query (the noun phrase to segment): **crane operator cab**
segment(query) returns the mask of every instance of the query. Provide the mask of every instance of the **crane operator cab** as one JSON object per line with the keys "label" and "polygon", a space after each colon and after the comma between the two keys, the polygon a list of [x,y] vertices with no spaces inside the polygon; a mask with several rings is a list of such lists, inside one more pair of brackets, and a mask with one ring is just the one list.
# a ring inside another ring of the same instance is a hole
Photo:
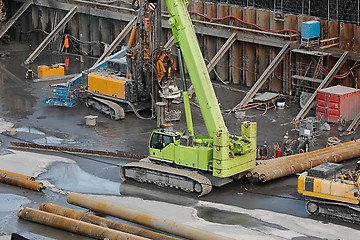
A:
{"label": "crane operator cab", "polygon": [[149,153],[150,153],[149,157],[153,159],[160,160],[162,159],[173,160],[175,156],[175,146],[179,145],[180,143],[180,139],[183,134],[183,133],[175,131],[163,129],[159,129],[152,132],[152,133],[149,144]]}

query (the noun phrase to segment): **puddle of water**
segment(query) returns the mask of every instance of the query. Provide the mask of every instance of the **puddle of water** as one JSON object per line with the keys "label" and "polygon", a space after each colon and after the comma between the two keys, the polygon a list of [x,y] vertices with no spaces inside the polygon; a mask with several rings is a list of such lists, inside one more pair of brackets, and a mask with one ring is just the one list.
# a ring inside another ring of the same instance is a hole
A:
{"label": "puddle of water", "polygon": [[32,134],[45,135],[45,133],[40,131],[35,128],[29,127],[22,127],[15,129],[19,132],[30,133]]}
{"label": "puddle of water", "polygon": [[62,143],[63,141],[63,139],[51,136],[48,136],[44,138],[34,139],[33,142],[37,144],[46,145],[58,145]]}
{"label": "puddle of water", "polygon": [[0,212],[7,212],[16,211],[22,206],[26,204],[30,203],[30,201],[28,198],[12,194],[0,194]]}
{"label": "puddle of water", "polygon": [[262,221],[247,214],[238,213],[234,212],[226,211],[219,211],[219,209],[212,208],[196,207],[198,217],[202,218],[210,222],[222,224],[235,225],[240,225],[244,227],[251,228],[265,228],[267,227],[275,229],[284,230],[289,230],[279,225],[266,222]]}
{"label": "puddle of water", "polygon": [[56,136],[45,136],[47,135],[43,132],[35,128],[29,127],[20,127],[16,129],[19,132],[37,135],[42,136],[44,136],[40,138],[36,138],[32,140],[34,143],[44,145],[58,145],[62,143],[63,143],[64,139],[55,137]]}
{"label": "puddle of water", "polygon": [[51,167],[47,172],[39,176],[38,179],[43,180],[47,180],[57,188],[62,190],[83,193],[96,194],[100,194],[119,195],[119,187],[120,183],[109,181],[109,180],[97,177],[82,170],[77,164],[57,163]]}

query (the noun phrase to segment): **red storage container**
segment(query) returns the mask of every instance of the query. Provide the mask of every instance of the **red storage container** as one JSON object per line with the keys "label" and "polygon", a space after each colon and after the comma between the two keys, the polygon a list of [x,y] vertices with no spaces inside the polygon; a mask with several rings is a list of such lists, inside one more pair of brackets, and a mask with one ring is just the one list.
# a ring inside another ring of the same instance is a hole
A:
{"label": "red storage container", "polygon": [[324,89],[318,90],[317,94],[316,103],[317,101],[316,110],[316,116],[329,122],[339,122],[353,120],[357,115],[360,111],[360,90],[357,89],[338,85],[330,87]]}

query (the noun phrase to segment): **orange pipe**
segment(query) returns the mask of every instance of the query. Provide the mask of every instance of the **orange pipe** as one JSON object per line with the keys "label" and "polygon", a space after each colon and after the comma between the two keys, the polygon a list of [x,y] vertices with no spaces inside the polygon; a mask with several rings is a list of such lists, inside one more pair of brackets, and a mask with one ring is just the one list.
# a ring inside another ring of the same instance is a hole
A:
{"label": "orange pipe", "polygon": [[0,174],[11,176],[15,177],[29,180],[34,181],[35,181],[35,177],[31,176],[29,176],[17,173],[4,170],[1,170],[0,168]]}
{"label": "orange pipe", "polygon": [[1,174],[0,175],[0,183],[4,183],[7,184],[21,187],[36,191],[40,191],[45,188],[42,182],[29,180],[7,175]]}

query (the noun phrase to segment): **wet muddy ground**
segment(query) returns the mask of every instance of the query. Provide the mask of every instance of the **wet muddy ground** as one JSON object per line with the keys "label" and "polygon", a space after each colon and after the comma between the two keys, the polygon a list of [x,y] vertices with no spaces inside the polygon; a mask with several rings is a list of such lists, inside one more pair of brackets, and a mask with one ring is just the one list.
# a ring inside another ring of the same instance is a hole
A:
{"label": "wet muddy ground", "polygon": [[[54,82],[32,82],[25,78],[27,70],[31,68],[36,72],[37,65],[44,64],[48,65],[65,61],[63,55],[47,51],[39,56],[35,63],[27,66],[21,64],[31,53],[29,46],[21,44],[0,46],[0,52],[6,52],[9,56],[0,57],[0,115],[6,122],[13,123],[18,133],[14,138],[4,134],[0,135],[3,146],[7,147],[9,142],[20,140],[42,144],[48,144],[99,150],[119,151],[128,151],[146,155],[148,139],[152,130],[156,127],[156,120],[140,120],[134,114],[128,113],[125,119],[117,122],[113,121],[99,113],[80,104],[73,108],[48,107],[40,103],[50,94],[48,85]],[[196,196],[171,189],[163,189],[148,185],[144,186],[137,183],[120,183],[119,167],[130,160],[116,159],[60,153],[47,153],[52,156],[70,158],[70,162],[53,162],[37,177],[49,186],[44,192],[39,193],[0,184],[0,236],[18,232],[32,239],[45,239],[49,238],[60,239],[70,238],[75,239],[87,239],[83,237],[17,219],[15,213],[18,208],[26,206],[37,208],[41,202],[51,202],[67,206],[65,192],[75,191],[80,193],[136,197],[142,199],[171,203],[181,206],[192,206],[197,212],[198,217],[210,222],[228,225],[239,225],[249,229],[263,228],[284,231],[284,226],[257,218],[246,213],[235,213],[231,210],[223,210],[203,204],[197,205],[200,200]],[[296,175],[263,184],[256,184],[245,181],[232,183],[221,188],[215,188],[210,195],[202,197],[200,201],[242,208],[252,211],[261,210],[298,217],[299,219],[319,221],[321,224],[359,229],[359,227],[351,224],[309,216],[305,210],[305,200],[296,193]],[[262,110],[248,110],[244,119],[256,121],[258,125],[258,143],[261,144],[265,141],[271,146],[276,143],[281,144],[285,132],[289,132],[291,136],[295,136],[296,132],[291,121],[299,110],[299,102],[289,102],[285,109],[269,109],[266,113]],[[222,110],[230,109],[240,102],[245,94],[220,87],[215,87]],[[337,125],[331,125],[331,131],[322,132],[315,142],[314,148],[324,147],[329,136],[336,136],[345,141],[360,137],[359,133],[347,137],[341,136]],[[91,66],[95,59],[84,59],[83,63],[77,56],[70,56],[70,67],[66,74],[76,73]],[[238,134],[241,121],[235,118],[233,114],[224,114],[225,121],[231,133]],[[206,134],[205,126],[203,125],[199,109],[193,107],[194,126],[197,134]],[[84,115],[98,115],[96,128],[85,126]],[[185,130],[185,124],[182,120],[173,124],[176,129]],[[350,168],[354,167],[355,159],[344,164]],[[315,235],[305,235],[304,239],[320,239]],[[296,238],[289,234],[285,239]],[[173,107],[181,109],[181,104]],[[8,154],[14,154],[10,148]],[[266,239],[273,239],[270,234]],[[350,237],[346,239],[357,239]]]}

